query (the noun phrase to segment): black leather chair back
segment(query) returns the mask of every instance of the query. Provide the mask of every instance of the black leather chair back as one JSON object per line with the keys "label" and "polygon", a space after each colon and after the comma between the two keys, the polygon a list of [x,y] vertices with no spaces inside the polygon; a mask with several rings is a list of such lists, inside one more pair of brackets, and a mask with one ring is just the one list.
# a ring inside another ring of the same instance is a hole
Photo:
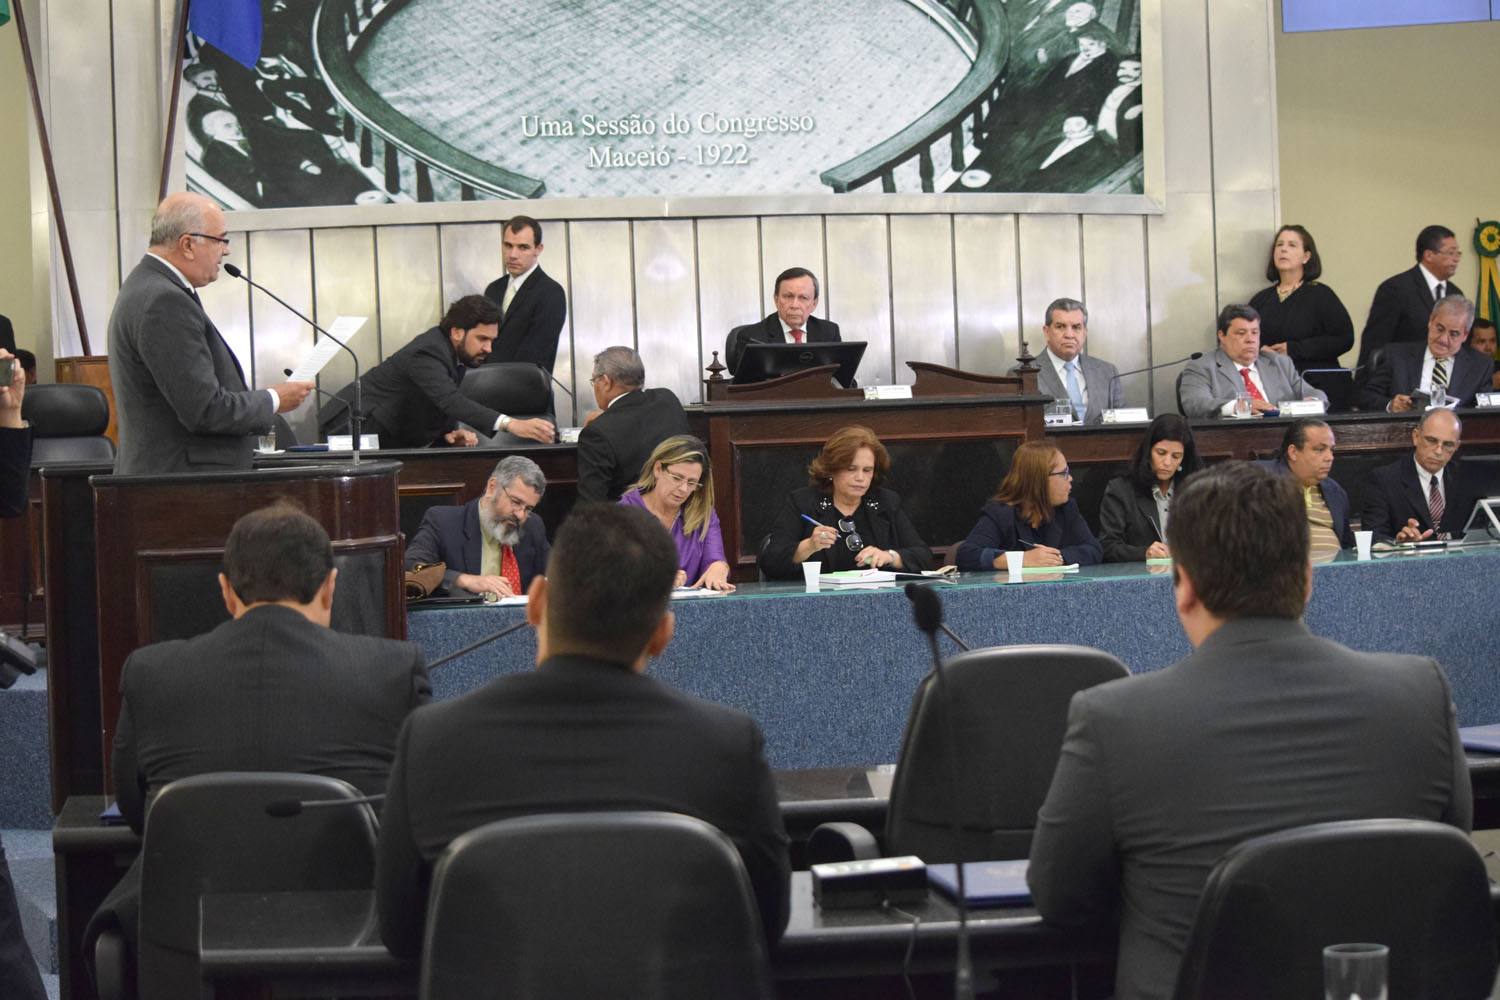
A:
{"label": "black leather chair back", "polygon": [[35,467],[50,463],[78,461],[111,461],[116,455],[115,445],[105,434],[109,421],[109,406],[106,394],[97,386],[75,383],[34,384],[26,388],[22,402],[22,417],[31,424],[33,441],[31,465]]}
{"label": "black leather chair back", "polygon": [[422,1000],[453,1000],[489,996],[518,1000],[590,997],[666,1000],[766,1000],[772,995],[761,922],[742,862],[730,840],[708,823],[678,814],[643,811],[535,815],[495,822],[464,834],[449,845],[435,869],[429,901],[419,993]]}
{"label": "black leather chair back", "polygon": [[1495,931],[1485,866],[1473,845],[1461,831],[1444,824],[1417,820],[1373,819],[1304,826],[1248,840],[1226,853],[1207,880],[1176,985],[1175,1000],[1251,1000],[1322,996],[1322,948],[1336,943],[1373,942],[1388,946],[1389,997],[1405,1000],[1450,1000],[1488,997],[1496,967]]}
{"label": "black leather chair back", "polygon": [[487,407],[514,417],[522,418],[548,415],[552,409],[551,383],[546,370],[534,364],[497,362],[482,365],[465,373],[460,389],[463,394]]}
{"label": "black leather chair back", "polygon": [[[1076,691],[1129,674],[1127,668],[1115,656],[1093,648],[1065,645],[1024,645],[975,649],[944,661],[947,692],[931,672],[920,682],[910,710],[892,786],[886,826],[886,854],[915,854],[930,863],[1027,857],[1038,810],[1046,796],[1061,749],[1069,701]],[[953,766],[950,736],[956,743],[958,763]]]}
{"label": "black leather chair back", "polygon": [[138,970],[139,996],[153,1000],[202,997],[198,968],[200,897],[206,893],[370,888],[373,882],[376,821],[368,804],[312,809],[286,819],[267,816],[266,805],[279,800],[357,799],[359,791],[343,781],[322,776],[271,772],[221,772],[190,777],[167,784],[149,806],[143,839]]}

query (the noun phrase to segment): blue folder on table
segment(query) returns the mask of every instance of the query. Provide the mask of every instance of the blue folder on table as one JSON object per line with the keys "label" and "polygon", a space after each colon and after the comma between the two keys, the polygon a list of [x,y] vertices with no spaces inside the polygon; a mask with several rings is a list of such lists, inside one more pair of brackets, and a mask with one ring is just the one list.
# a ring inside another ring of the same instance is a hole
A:
{"label": "blue folder on table", "polygon": [[[1029,862],[1023,859],[964,863],[965,899],[969,908],[978,908],[1027,905],[1031,902],[1026,876]],[[929,881],[950,898],[957,899],[957,887],[955,866],[951,864],[931,864],[926,867]]]}
{"label": "blue folder on table", "polygon": [[1463,727],[1458,729],[1463,749],[1468,750],[1495,753],[1500,753],[1500,724],[1479,726]]}

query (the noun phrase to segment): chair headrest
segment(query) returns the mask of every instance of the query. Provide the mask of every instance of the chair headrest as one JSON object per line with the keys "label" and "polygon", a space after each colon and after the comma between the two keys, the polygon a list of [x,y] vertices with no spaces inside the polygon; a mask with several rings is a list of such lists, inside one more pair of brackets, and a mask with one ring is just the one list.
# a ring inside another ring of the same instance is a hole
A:
{"label": "chair headrest", "polygon": [[35,384],[26,388],[22,403],[22,418],[30,422],[34,438],[96,436],[104,434],[109,422],[109,405],[105,393],[96,386],[74,383]]}

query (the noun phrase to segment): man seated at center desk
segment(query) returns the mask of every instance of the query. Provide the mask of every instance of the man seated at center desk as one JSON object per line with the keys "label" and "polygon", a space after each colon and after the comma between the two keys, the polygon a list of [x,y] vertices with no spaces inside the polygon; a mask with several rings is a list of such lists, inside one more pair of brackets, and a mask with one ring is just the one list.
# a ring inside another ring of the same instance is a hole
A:
{"label": "man seated at center desk", "polygon": [[777,276],[774,288],[776,311],[759,322],[736,327],[727,335],[724,362],[732,374],[737,370],[746,347],[753,343],[841,343],[839,325],[813,315],[818,305],[820,288],[816,276],[806,268],[791,267]]}

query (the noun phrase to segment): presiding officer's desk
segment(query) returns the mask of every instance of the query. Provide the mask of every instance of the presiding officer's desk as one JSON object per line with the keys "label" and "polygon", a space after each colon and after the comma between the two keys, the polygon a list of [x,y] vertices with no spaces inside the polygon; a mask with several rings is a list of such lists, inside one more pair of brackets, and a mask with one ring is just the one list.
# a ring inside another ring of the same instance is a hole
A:
{"label": "presiding officer's desk", "polygon": [[[673,602],[677,630],[666,651],[648,667],[653,675],[694,695],[735,707],[757,719],[766,736],[766,756],[774,769],[837,767],[896,760],[911,694],[930,666],[930,653],[900,589],[805,593],[802,582],[743,584],[735,594]],[[1317,566],[1305,620],[1312,632],[1357,649],[1425,654],[1437,657],[1450,678],[1461,726],[1500,722],[1500,588],[1500,546],[1486,545],[1416,556],[1398,555],[1361,562],[1345,551],[1333,563]],[[1169,567],[1136,563],[1095,565],[1069,574],[1026,573],[1024,583],[1009,584],[1005,573],[970,573],[940,590],[949,627],[973,646],[1050,642],[1073,643],[1109,650],[1135,673],[1168,667],[1191,651],[1174,611]],[[409,611],[407,635],[434,660],[521,619],[522,607],[500,606]],[[431,671],[435,698],[455,697],[500,674],[532,668],[535,656],[534,633],[525,629]],[[944,656],[957,652],[950,640],[941,638]]]}

